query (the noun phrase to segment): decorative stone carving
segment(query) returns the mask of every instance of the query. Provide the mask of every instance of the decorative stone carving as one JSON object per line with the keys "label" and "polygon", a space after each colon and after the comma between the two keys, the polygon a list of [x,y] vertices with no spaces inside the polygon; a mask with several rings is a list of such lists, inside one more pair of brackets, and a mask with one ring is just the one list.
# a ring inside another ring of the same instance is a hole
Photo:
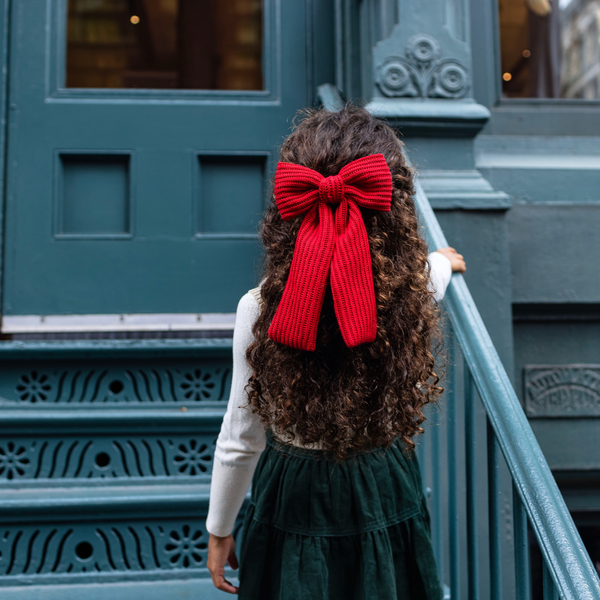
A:
{"label": "decorative stone carving", "polygon": [[208,433],[199,433],[192,437],[188,435],[148,436],[122,435],[93,438],[64,436],[0,440],[0,484],[11,482],[17,484],[23,480],[86,480],[102,478],[115,479],[180,477],[209,478],[215,447],[216,433]]}
{"label": "decorative stone carving", "polygon": [[591,416],[600,417],[600,365],[591,365],[574,364],[570,365],[560,365],[526,366],[524,370],[524,385],[526,414],[530,417],[586,417]]}
{"label": "decorative stone carving", "polygon": [[170,368],[162,365],[118,368],[111,366],[90,368],[86,367],[78,368],[70,367],[40,370],[36,369],[19,372],[11,393],[5,387],[15,375],[8,369],[0,369],[0,396],[6,401],[17,401],[23,404],[49,405],[54,404],[110,404],[145,403],[166,404],[173,403],[194,405],[200,402],[220,402],[226,400],[229,392],[231,369],[227,364],[210,362],[206,364],[191,364],[182,368]]}
{"label": "decorative stone carving", "polygon": [[[0,579],[13,576],[46,577],[70,573],[103,573],[108,576],[131,572],[205,569],[208,550],[208,534],[201,520],[173,519],[154,521],[139,521],[135,520],[78,524],[76,528],[62,523],[46,525],[4,526],[0,538]],[[239,521],[235,533],[239,535]]]}
{"label": "decorative stone carving", "polygon": [[376,84],[383,95],[389,97],[430,98],[436,98],[455,99],[464,97],[470,88],[470,78],[467,68],[458,60],[451,58],[441,58],[441,47],[437,40],[432,36],[422,33],[411,37],[406,45],[404,57],[398,56],[391,56],[387,58],[377,67]]}

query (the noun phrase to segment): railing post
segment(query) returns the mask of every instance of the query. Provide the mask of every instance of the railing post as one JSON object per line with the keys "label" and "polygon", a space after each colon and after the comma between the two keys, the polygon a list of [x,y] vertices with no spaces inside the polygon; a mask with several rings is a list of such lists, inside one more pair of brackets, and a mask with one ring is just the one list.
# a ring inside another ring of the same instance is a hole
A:
{"label": "railing post", "polygon": [[477,488],[476,484],[477,478],[477,448],[476,437],[477,433],[475,407],[475,387],[468,366],[465,366],[465,422],[467,485],[467,529],[468,577],[468,600],[479,600],[479,556],[477,498]]}
{"label": "railing post", "polygon": [[501,525],[500,520],[500,451],[493,427],[488,419],[487,430],[488,473],[489,515],[490,575],[490,600],[502,600],[502,546],[500,532]]}
{"label": "railing post", "polygon": [[514,540],[515,560],[515,572],[517,600],[531,600],[531,568],[529,548],[527,515],[525,509],[514,484],[513,485]]}
{"label": "railing post", "polygon": [[433,495],[431,501],[432,515],[432,539],[434,548],[434,552],[438,565],[438,571],[441,581],[445,584],[445,563],[444,540],[445,537],[443,529],[444,518],[442,512],[443,487],[441,474],[441,455],[440,424],[436,421],[430,429],[431,449],[431,476],[433,491]]}
{"label": "railing post", "polygon": [[460,537],[458,471],[458,463],[456,447],[457,437],[457,357],[459,353],[453,344],[449,356],[448,392],[447,401],[447,436],[449,489],[448,502],[449,531],[450,545],[450,586],[452,599],[460,598],[461,584]]}
{"label": "railing post", "polygon": [[560,600],[557,590],[545,560],[543,560],[543,600]]}

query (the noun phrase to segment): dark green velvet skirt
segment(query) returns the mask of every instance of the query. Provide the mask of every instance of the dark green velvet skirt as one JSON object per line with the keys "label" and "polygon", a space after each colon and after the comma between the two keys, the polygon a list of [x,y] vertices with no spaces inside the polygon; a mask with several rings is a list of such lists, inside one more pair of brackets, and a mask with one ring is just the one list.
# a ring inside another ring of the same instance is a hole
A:
{"label": "dark green velvet skirt", "polygon": [[419,467],[415,456],[407,457],[399,443],[386,450],[359,453],[340,464],[327,460],[321,451],[305,450],[280,443],[268,435],[268,444],[260,460],[253,480],[251,501],[246,514],[240,553],[239,600],[439,600],[443,597],[431,544],[429,517],[423,494]]}

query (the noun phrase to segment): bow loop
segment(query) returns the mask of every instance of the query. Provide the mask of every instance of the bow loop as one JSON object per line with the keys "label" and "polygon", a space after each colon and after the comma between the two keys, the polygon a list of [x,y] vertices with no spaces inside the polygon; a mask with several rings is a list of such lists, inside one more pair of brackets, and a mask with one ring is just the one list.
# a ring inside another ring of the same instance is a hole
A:
{"label": "bow loop", "polygon": [[[391,207],[392,183],[391,173],[383,155],[377,154],[355,160],[343,167],[337,176],[325,177],[311,169],[300,165],[278,162],[275,180],[275,197],[281,216],[285,220],[304,215],[297,237],[290,271],[283,295],[269,330],[270,339],[304,350],[315,350],[317,330],[328,278],[331,284],[335,312],[345,344],[350,347],[375,340],[377,330],[375,297],[368,235],[358,206],[388,212]],[[331,205],[343,202],[333,218]]]}

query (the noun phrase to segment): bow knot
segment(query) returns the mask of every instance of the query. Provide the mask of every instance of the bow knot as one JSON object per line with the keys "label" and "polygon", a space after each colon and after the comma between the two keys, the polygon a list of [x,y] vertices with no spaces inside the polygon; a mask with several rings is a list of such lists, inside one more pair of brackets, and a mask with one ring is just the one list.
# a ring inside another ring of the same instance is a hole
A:
{"label": "bow knot", "polygon": [[[312,169],[296,164],[278,162],[275,178],[275,197],[282,219],[287,220],[304,215],[297,237],[288,279],[281,300],[269,329],[270,339],[302,350],[315,350],[318,324],[328,280],[330,279],[334,308],[344,341],[349,348],[375,340],[377,329],[376,306],[369,240],[359,207],[388,212],[391,207],[392,185],[391,173],[383,155],[375,154],[352,161],[342,168],[337,176],[325,177]],[[340,203],[334,215],[330,204]]]}
{"label": "bow knot", "polygon": [[342,178],[339,174],[334,176],[326,177],[322,179],[319,185],[319,196],[321,201],[330,204],[339,204],[343,198],[344,188],[344,183]]}

